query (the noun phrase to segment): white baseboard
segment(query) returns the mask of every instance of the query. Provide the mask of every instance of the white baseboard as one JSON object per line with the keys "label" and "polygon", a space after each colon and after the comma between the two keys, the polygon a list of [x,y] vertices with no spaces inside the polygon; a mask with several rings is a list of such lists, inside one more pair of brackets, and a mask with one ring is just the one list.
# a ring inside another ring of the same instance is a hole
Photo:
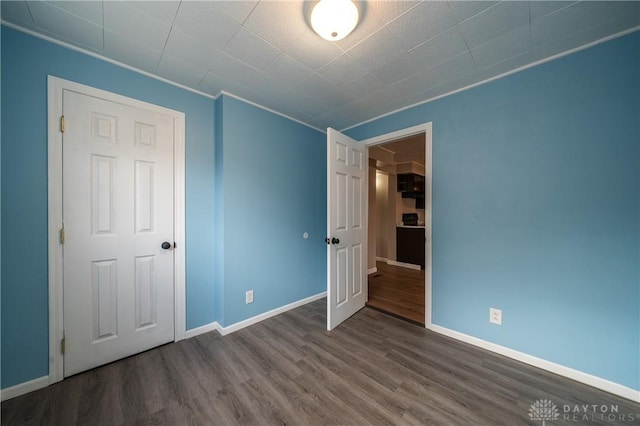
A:
{"label": "white baseboard", "polygon": [[419,265],[412,264],[401,262],[391,260],[387,260],[387,264],[394,266],[402,267],[415,270],[421,270],[421,266]]}
{"label": "white baseboard", "polygon": [[384,262],[387,263],[388,261],[388,259],[383,257],[376,257],[376,261]]}
{"label": "white baseboard", "polygon": [[186,338],[191,338],[201,334],[216,330],[223,336],[234,332],[267,319],[274,316],[288,311],[312,302],[320,299],[326,297],[326,292],[321,292],[321,293],[299,300],[272,310],[225,327],[221,326],[218,322],[214,322],[186,331]]}
{"label": "white baseboard", "polygon": [[602,378],[586,373],[558,364],[524,353],[490,342],[443,327],[431,324],[425,327],[435,332],[513,359],[573,380],[630,400],[636,402],[640,402],[640,390],[636,390]]}
{"label": "white baseboard", "polygon": [[185,340],[196,336],[202,334],[213,331],[217,331],[220,332],[220,326],[218,322],[214,320],[214,322],[192,329],[186,331],[185,336]]}
{"label": "white baseboard", "polygon": [[49,385],[49,376],[44,376],[39,378],[15,385],[1,390],[1,395],[0,399],[3,401],[46,387]]}
{"label": "white baseboard", "polygon": [[236,323],[225,327],[220,327],[220,332],[223,336],[229,334],[277,315],[326,297],[326,291],[317,294],[280,307]]}
{"label": "white baseboard", "polygon": [[368,275],[369,275],[373,274],[377,272],[377,267],[373,267],[373,268],[368,269]]}

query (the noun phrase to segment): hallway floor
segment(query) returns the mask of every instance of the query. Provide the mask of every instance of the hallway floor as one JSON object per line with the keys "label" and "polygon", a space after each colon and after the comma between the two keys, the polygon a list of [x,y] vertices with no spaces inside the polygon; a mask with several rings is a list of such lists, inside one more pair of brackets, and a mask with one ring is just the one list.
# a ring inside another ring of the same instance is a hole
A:
{"label": "hallway floor", "polygon": [[411,269],[389,265],[385,262],[376,262],[377,272],[368,276],[369,291],[369,299],[366,305],[421,325],[425,325],[425,271]]}

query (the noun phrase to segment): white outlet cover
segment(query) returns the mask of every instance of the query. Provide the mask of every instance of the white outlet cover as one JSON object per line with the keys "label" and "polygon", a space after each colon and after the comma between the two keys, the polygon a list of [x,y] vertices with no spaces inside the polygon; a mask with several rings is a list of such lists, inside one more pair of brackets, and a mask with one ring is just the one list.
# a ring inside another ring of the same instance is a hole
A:
{"label": "white outlet cover", "polygon": [[245,298],[246,304],[254,303],[253,302],[253,290],[251,290],[246,292],[246,296]]}
{"label": "white outlet cover", "polygon": [[490,310],[489,321],[494,324],[498,325],[502,325],[502,311],[499,309],[494,308],[490,308]]}

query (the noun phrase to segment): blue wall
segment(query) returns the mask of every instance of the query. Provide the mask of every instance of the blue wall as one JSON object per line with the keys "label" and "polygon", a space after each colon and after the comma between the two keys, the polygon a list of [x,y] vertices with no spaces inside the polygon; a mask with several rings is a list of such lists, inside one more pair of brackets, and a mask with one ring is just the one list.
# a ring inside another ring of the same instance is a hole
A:
{"label": "blue wall", "polygon": [[2,329],[2,388],[48,375],[47,167],[47,74],[71,80],[184,112],[186,116],[186,183],[187,329],[193,328],[214,321],[214,280],[213,269],[214,247],[214,101],[147,77],[4,27],[2,27],[2,149],[1,180],[2,184],[1,241],[3,258],[2,265],[1,315]]}
{"label": "blue wall", "polygon": [[[228,96],[221,96],[217,106],[220,120],[217,124],[222,136],[216,139],[217,171],[223,175],[223,179],[216,182],[224,187],[217,192],[218,228],[224,229],[222,252],[218,258],[222,265],[216,272],[222,275],[221,282],[224,299],[222,325],[228,325],[326,290],[326,248],[324,241],[326,230],[326,134],[317,131]],[[254,289],[254,304],[245,305],[245,291]],[[303,232],[309,232],[309,239],[303,240]]]}
{"label": "blue wall", "polygon": [[[186,114],[187,330],[216,321],[228,325],[326,290],[326,249],[323,241],[326,223],[326,143],[324,134],[226,95],[215,101],[2,26],[2,120],[1,179],[2,185],[1,246],[4,256],[1,276],[2,388],[48,375],[47,139],[47,74],[52,75],[181,111]],[[245,290],[255,291],[255,303],[245,305]],[[310,233],[310,239],[303,241],[302,232]]]}
{"label": "blue wall", "polygon": [[[359,140],[429,121],[433,122],[433,323],[640,390],[640,127],[640,33],[635,33],[448,97],[408,109],[350,130],[347,134]],[[488,323],[489,306],[503,309],[503,326],[499,327]]]}

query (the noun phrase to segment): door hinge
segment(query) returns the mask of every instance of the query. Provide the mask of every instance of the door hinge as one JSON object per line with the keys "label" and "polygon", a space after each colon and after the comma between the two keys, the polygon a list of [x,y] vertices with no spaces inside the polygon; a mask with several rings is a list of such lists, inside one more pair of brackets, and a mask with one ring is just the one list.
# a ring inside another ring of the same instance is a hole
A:
{"label": "door hinge", "polygon": [[65,129],[65,121],[64,116],[63,114],[60,118],[60,132],[63,133],[64,133]]}
{"label": "door hinge", "polygon": [[59,234],[60,243],[63,244],[65,243],[65,231],[64,226],[60,229]]}
{"label": "door hinge", "polygon": [[66,337],[63,337],[61,341],[61,353],[64,355],[66,352]]}

